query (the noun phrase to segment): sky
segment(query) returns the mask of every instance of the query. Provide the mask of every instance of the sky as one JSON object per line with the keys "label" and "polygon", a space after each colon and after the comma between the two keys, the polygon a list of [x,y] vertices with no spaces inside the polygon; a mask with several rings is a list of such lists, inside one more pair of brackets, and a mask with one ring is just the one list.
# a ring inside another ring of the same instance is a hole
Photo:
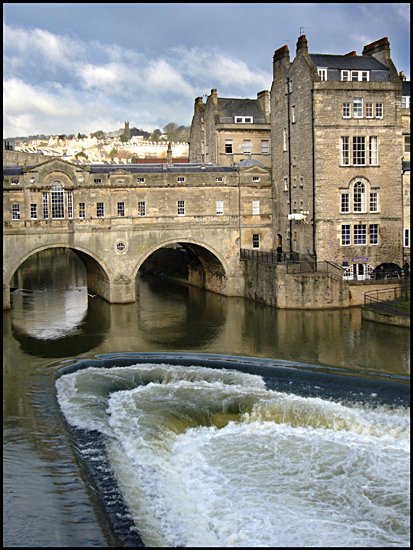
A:
{"label": "sky", "polygon": [[192,120],[195,97],[210,95],[211,88],[217,88],[218,97],[253,98],[262,90],[270,90],[272,78],[272,58],[275,50],[285,45],[289,47],[291,61],[295,55],[296,42],[301,33],[306,35],[310,53],[346,54],[354,49],[360,56],[364,46],[386,36],[390,42],[392,59],[398,71],[403,70],[410,81],[410,4],[406,3],[302,3],[295,4],[259,3],[149,3],[56,3],[3,3],[3,137],[12,137],[39,134],[88,134],[97,130],[110,131],[122,128],[127,120],[131,126],[147,130],[162,129],[169,122],[189,126]]}

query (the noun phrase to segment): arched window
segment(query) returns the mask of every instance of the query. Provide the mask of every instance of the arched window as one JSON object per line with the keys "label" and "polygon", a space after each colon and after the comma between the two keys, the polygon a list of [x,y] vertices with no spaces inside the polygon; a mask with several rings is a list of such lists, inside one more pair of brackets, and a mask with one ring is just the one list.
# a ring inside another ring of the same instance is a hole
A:
{"label": "arched window", "polygon": [[64,211],[64,195],[63,184],[59,182],[53,182],[51,189],[51,211],[53,219],[63,219],[65,214]]}
{"label": "arched window", "polygon": [[356,182],[354,185],[354,212],[366,212],[366,187],[364,183],[360,182]]}

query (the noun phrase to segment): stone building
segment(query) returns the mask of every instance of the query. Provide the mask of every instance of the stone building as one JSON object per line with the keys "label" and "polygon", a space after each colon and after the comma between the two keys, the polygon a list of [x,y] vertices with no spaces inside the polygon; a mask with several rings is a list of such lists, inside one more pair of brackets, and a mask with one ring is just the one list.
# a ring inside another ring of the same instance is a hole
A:
{"label": "stone building", "polygon": [[390,57],[390,47],[387,37],[365,46],[361,57],[352,52],[346,55],[309,54],[305,35],[298,38],[295,59],[290,63],[288,46],[284,46],[276,51],[273,58],[273,81],[271,91],[272,173],[274,189],[274,228],[276,244],[281,244],[285,251],[299,252],[302,257],[309,256],[333,262],[346,268],[349,276],[360,279],[368,278],[374,268],[384,262],[392,262],[401,266],[403,261],[402,217],[403,211],[401,174],[403,150],[402,121],[402,82]]}
{"label": "stone building", "polygon": [[403,182],[403,251],[404,259],[411,263],[410,260],[410,82],[407,82],[402,72],[400,73],[402,80],[402,120],[403,142],[403,168],[402,172]]}
{"label": "stone building", "polygon": [[217,165],[230,166],[248,158],[259,160],[266,167],[271,167],[270,151],[271,149],[269,95],[268,91],[259,92],[256,99],[245,99],[219,98],[216,89],[212,89],[211,94],[203,104],[202,97],[196,97],[190,134],[189,151],[189,162],[211,162]]}

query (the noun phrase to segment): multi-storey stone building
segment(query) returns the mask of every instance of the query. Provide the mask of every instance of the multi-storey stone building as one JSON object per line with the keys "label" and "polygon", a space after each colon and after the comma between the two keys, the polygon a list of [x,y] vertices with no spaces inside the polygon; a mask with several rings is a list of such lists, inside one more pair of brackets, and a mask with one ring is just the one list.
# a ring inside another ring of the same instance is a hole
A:
{"label": "multi-storey stone building", "polygon": [[261,162],[264,167],[271,167],[270,152],[271,135],[269,100],[269,91],[263,91],[257,94],[257,99],[245,99],[219,98],[216,89],[212,89],[211,94],[203,104],[202,97],[196,97],[190,135],[189,150],[189,162],[210,162],[223,166],[230,166],[236,164],[245,159],[252,158]]}
{"label": "multi-storey stone building", "polygon": [[402,82],[390,57],[390,47],[387,37],[365,47],[360,57],[354,51],[346,55],[327,55],[309,54],[306,36],[299,36],[295,58],[291,63],[287,46],[277,49],[273,59],[273,82],[271,92],[272,173],[274,189],[274,220],[278,243],[286,250],[314,256],[319,260],[328,260],[347,268],[352,277],[363,278],[381,263],[390,262],[403,265],[402,216],[403,212],[402,189]]}

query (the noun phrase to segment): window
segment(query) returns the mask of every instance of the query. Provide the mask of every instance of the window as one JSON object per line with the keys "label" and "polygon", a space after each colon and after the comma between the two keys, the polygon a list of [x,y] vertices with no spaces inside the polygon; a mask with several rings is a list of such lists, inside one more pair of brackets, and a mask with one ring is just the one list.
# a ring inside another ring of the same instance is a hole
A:
{"label": "window", "polygon": [[358,225],[354,225],[354,245],[365,245],[366,243],[366,225],[362,224]]}
{"label": "window", "polygon": [[270,153],[269,148],[269,140],[262,140],[261,143],[261,153],[264,154],[268,154]]}
{"label": "window", "polygon": [[366,210],[365,195],[365,184],[361,182],[357,182],[354,186],[354,212],[365,212]]}
{"label": "window", "polygon": [[372,136],[370,137],[369,138],[369,164],[372,165],[378,165],[378,139],[376,136]]}
{"label": "window", "polygon": [[79,202],[79,218],[85,219],[85,203],[81,202],[80,204]]}
{"label": "window", "polygon": [[292,123],[294,124],[296,121],[296,107],[294,106],[292,106],[291,117],[292,115]]}
{"label": "window", "polygon": [[377,192],[371,192],[370,195],[369,208],[370,212],[378,212],[378,196]]}
{"label": "window", "polygon": [[49,218],[48,197],[48,193],[43,191],[42,196],[43,215],[44,220]]}
{"label": "window", "polygon": [[99,218],[103,218],[104,216],[104,203],[102,202],[98,202],[97,205],[97,217]]}
{"label": "window", "polygon": [[350,244],[350,225],[342,225],[342,229],[341,234],[342,234],[341,238],[341,242],[342,246],[349,246]]}
{"label": "window", "polygon": [[349,165],[350,163],[350,139],[348,136],[345,136],[341,137],[341,164],[344,165]]}
{"label": "window", "polygon": [[233,152],[233,140],[225,140],[225,153],[228,154],[232,154]]}
{"label": "window", "polygon": [[37,219],[37,204],[32,204],[30,205],[31,219]]}
{"label": "window", "polygon": [[252,245],[253,249],[256,249],[260,247],[260,235],[258,234],[253,234]]}
{"label": "window", "polygon": [[67,207],[68,217],[69,219],[73,219],[73,195],[72,191],[68,191],[67,194]]}
{"label": "window", "polygon": [[350,81],[350,71],[348,70],[342,70],[341,73],[341,80],[344,81]]}
{"label": "window", "polygon": [[253,215],[259,215],[260,211],[260,205],[259,200],[254,200],[253,199],[252,204]]}
{"label": "window", "polygon": [[260,177],[258,176],[253,176],[252,181],[254,182],[258,182],[260,181]]}
{"label": "window", "polygon": [[376,118],[383,118],[383,103],[376,103]]}
{"label": "window", "polygon": [[12,179],[10,182],[11,185],[19,185],[19,180],[17,179]]}
{"label": "window", "polygon": [[249,140],[244,140],[243,147],[244,154],[251,154],[252,150],[252,142]]}
{"label": "window", "polygon": [[12,207],[12,219],[15,220],[19,220],[21,219],[20,212],[20,205],[16,204],[13,204]]}
{"label": "window", "polygon": [[100,178],[94,178],[94,183],[96,184],[100,184],[102,183],[102,179]]}
{"label": "window", "polygon": [[304,183],[303,177],[301,175],[300,180],[300,187],[303,187]]}
{"label": "window", "polygon": [[118,242],[116,245],[116,247],[117,251],[121,253],[125,252],[126,248],[126,244],[122,242]]}
{"label": "window", "polygon": [[351,71],[351,80],[354,81],[369,81],[369,71]]}
{"label": "window", "polygon": [[366,165],[366,157],[365,136],[353,136],[353,165]]}
{"label": "window", "polygon": [[408,108],[410,108],[410,96],[402,96],[402,107],[403,109]]}
{"label": "window", "polygon": [[215,181],[218,182],[223,182],[223,177],[216,177]]}
{"label": "window", "polygon": [[145,178],[143,177],[138,177],[137,179],[137,183],[145,183]]}
{"label": "window", "polygon": [[378,233],[379,235],[378,228],[378,224],[370,224],[369,227],[369,235],[370,245],[377,245],[378,243]]}
{"label": "window", "polygon": [[284,191],[288,191],[288,179],[286,176],[284,179]]}
{"label": "window", "polygon": [[288,143],[288,139],[287,130],[285,127],[283,130],[283,151],[287,151]]}
{"label": "window", "polygon": [[185,201],[178,201],[178,216],[185,216]]}
{"label": "window", "polygon": [[410,228],[405,228],[404,231],[404,237],[403,246],[406,248],[410,248]]}
{"label": "window", "polygon": [[317,68],[318,75],[320,76],[321,81],[327,81],[327,68]]}
{"label": "window", "polygon": [[404,135],[404,152],[406,153],[410,153],[410,135]]}
{"label": "window", "polygon": [[350,194],[347,192],[341,194],[341,213],[348,213],[350,210]]}
{"label": "window", "polygon": [[117,205],[117,215],[120,217],[124,217],[125,215],[125,203],[123,202],[118,202]]}
{"label": "window", "polygon": [[64,219],[64,196],[63,185],[60,183],[54,183],[51,188],[51,210],[53,219]]}
{"label": "window", "polygon": [[343,105],[343,118],[350,118],[351,116],[351,104],[348,102],[344,102]]}
{"label": "window", "polygon": [[297,184],[296,181],[297,183],[297,178],[295,177],[293,177],[293,187],[295,188]]}
{"label": "window", "polygon": [[223,200],[217,200],[216,203],[216,214],[219,215],[223,215],[224,213],[224,205]]}
{"label": "window", "polygon": [[362,118],[363,116],[363,99],[361,98],[354,98],[353,101],[353,108],[354,118]]}
{"label": "window", "polygon": [[234,122],[237,123],[253,123],[253,117],[249,116],[237,116],[235,117],[234,118]]}
{"label": "window", "polygon": [[178,183],[184,183],[185,181],[185,177],[178,177],[177,179]]}
{"label": "window", "polygon": [[146,215],[146,202],[142,201],[141,201],[139,202],[138,203],[138,217],[145,217]]}
{"label": "window", "polygon": [[373,116],[373,103],[369,103],[371,102],[367,103],[366,104],[366,108],[365,106],[366,112],[366,117],[368,118],[372,118]]}

